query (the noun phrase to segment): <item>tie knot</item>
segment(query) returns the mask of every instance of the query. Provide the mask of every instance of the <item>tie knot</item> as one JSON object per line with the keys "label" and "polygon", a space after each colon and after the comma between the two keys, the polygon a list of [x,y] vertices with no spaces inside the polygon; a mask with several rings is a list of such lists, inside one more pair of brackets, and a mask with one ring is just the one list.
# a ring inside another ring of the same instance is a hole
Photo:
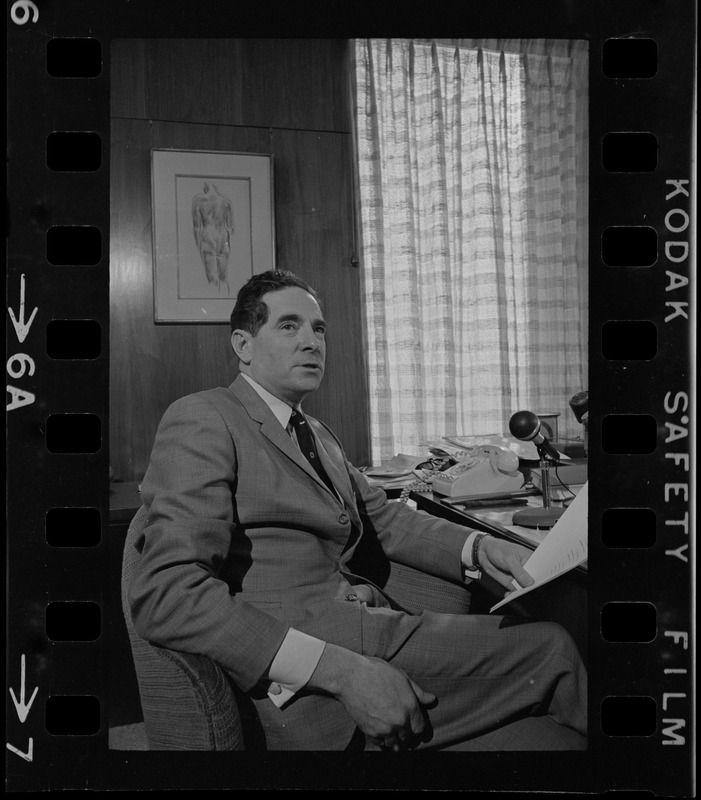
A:
{"label": "tie knot", "polygon": [[290,419],[290,423],[293,428],[297,429],[301,426],[306,425],[306,421],[303,415],[297,410],[293,410]]}

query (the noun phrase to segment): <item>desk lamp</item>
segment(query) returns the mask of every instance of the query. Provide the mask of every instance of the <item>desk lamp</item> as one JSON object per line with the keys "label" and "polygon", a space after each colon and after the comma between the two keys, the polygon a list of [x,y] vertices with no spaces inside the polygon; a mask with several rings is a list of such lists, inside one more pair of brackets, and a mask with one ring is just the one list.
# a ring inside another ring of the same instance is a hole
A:
{"label": "desk lamp", "polygon": [[513,513],[512,524],[539,529],[548,529],[553,527],[557,521],[564,513],[564,508],[552,508],[549,471],[550,463],[560,464],[560,454],[542,433],[540,421],[535,413],[527,411],[520,411],[512,415],[509,424],[511,434],[516,438],[523,441],[532,441],[535,445],[539,454],[542,482],[543,508],[528,507]]}

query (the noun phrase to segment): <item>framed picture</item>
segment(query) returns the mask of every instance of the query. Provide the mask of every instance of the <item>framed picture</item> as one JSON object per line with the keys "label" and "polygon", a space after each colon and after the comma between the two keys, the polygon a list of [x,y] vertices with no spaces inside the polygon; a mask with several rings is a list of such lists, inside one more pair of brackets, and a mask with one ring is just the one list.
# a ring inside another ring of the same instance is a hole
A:
{"label": "framed picture", "polygon": [[537,415],[544,433],[549,440],[557,442],[558,440],[558,419],[561,413],[557,412],[545,412]]}
{"label": "framed picture", "polygon": [[254,274],[274,267],[274,223],[272,189],[272,156],[263,154],[165,149],[152,149],[152,203],[154,266],[154,317],[156,323],[228,323],[238,289]]}

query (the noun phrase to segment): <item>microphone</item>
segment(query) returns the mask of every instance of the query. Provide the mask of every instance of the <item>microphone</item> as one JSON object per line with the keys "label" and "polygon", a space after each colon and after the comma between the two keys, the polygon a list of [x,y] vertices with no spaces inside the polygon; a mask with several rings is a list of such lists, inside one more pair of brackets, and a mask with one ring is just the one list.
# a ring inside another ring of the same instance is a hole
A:
{"label": "microphone", "polygon": [[569,401],[570,408],[571,408],[578,423],[583,423],[583,417],[588,411],[588,391],[583,391],[574,395]]}
{"label": "microphone", "polygon": [[535,413],[528,411],[519,411],[512,415],[509,424],[509,428],[512,435],[517,439],[524,441],[532,441],[536,446],[542,458],[546,454],[554,463],[559,463],[560,459],[560,453],[556,450],[545,436],[541,432],[541,424],[539,419]]}
{"label": "microphone", "polygon": [[560,454],[541,432],[541,422],[535,413],[527,411],[519,411],[512,415],[509,424],[510,433],[517,439],[525,441],[531,441],[536,445],[541,461],[543,508],[529,507],[513,513],[512,524],[533,528],[546,530],[553,527],[564,512],[564,508],[552,508],[550,500],[550,490],[549,467],[546,456],[556,464],[560,463]]}

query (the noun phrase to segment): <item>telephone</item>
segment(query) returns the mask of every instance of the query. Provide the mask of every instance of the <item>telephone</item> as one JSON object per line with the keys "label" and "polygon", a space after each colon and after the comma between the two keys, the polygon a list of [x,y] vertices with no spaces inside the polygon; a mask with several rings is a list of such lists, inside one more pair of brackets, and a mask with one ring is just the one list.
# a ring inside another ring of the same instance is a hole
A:
{"label": "telephone", "polygon": [[475,494],[506,493],[520,491],[524,482],[523,476],[518,470],[519,460],[517,455],[508,448],[492,445],[477,445],[469,449],[457,464],[442,472],[437,473],[433,478],[431,485],[434,492],[451,497]]}

